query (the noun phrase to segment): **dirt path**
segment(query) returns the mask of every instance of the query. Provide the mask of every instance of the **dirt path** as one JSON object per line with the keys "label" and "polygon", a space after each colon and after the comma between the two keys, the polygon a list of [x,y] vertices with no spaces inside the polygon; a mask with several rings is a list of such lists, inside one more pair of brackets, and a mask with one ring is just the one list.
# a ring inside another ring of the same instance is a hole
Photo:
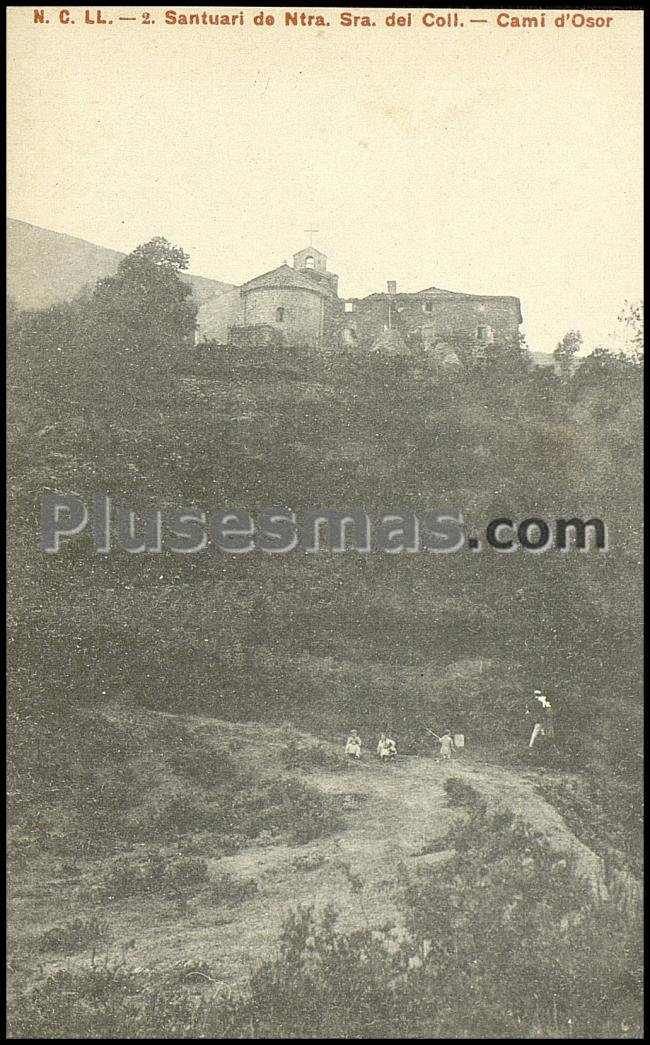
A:
{"label": "dirt path", "polygon": [[[340,913],[339,924],[345,928],[378,927],[396,919],[395,886],[406,870],[443,859],[444,852],[421,856],[423,846],[442,837],[461,812],[449,808],[443,783],[451,776],[459,777],[488,799],[491,806],[510,810],[545,833],[556,847],[575,854],[580,872],[594,881],[601,879],[601,860],[573,835],[561,816],[535,790],[535,777],[458,757],[450,764],[423,757],[402,757],[391,766],[382,766],[370,758],[342,773],[323,772],[304,774],[309,783],[328,795],[363,795],[364,801],[345,816],[345,827],[335,835],[298,847],[275,845],[250,848],[234,856],[214,861],[213,871],[258,879],[261,894],[235,911],[233,921],[215,926],[213,935],[204,922],[196,924],[196,949],[192,944],[192,925],[185,925],[175,944],[184,957],[205,957],[225,981],[234,982],[257,959],[271,955],[285,916],[295,906],[312,904],[319,909],[332,902]],[[354,893],[344,864],[364,882],[362,892]],[[214,946],[206,948],[206,931]],[[153,951],[142,959],[154,959]]]}
{"label": "dirt path", "polygon": [[348,775],[333,777],[324,774],[310,779],[323,791],[332,792],[358,791],[369,796],[360,816],[364,823],[351,825],[342,839],[351,852],[365,853],[359,842],[366,839],[376,852],[385,850],[386,858],[394,862],[398,852],[405,859],[416,857],[425,844],[442,836],[456,815],[448,807],[444,784],[449,777],[461,778],[494,806],[498,805],[518,815],[544,833],[555,846],[574,853],[577,859],[579,873],[594,880],[599,878],[602,870],[600,858],[575,838],[560,814],[536,792],[534,775],[519,774],[496,766],[477,763],[460,756],[450,763],[419,757],[405,757],[389,767],[372,764]]}
{"label": "dirt path", "polygon": [[[383,766],[370,755],[343,770],[298,773],[306,783],[331,796],[340,796],[343,826],[337,833],[300,846],[259,842],[229,857],[202,851],[213,879],[224,873],[257,881],[258,893],[239,904],[225,904],[201,895],[190,898],[182,910],[165,899],[125,900],[111,905],[110,918],[114,938],[106,958],[119,959],[122,942],[134,940],[128,958],[130,967],[165,967],[187,961],[207,962],[216,981],[233,984],[245,976],[257,961],[273,955],[286,914],[297,906],[333,904],[339,913],[339,926],[349,929],[395,924],[400,917],[395,905],[396,886],[409,872],[444,859],[444,851],[422,856],[422,848],[443,837],[463,811],[449,807],[444,786],[450,776],[458,777],[477,790],[495,808],[508,809],[542,831],[557,848],[575,853],[580,872],[594,881],[601,879],[601,861],[574,837],[563,818],[534,790],[538,778],[534,771],[520,772],[481,762],[465,751],[448,765],[431,757],[401,756],[393,765]],[[186,718],[183,725],[219,750],[224,741],[231,743],[241,762],[255,768],[255,778],[293,775],[281,767],[280,750],[287,742],[286,730],[257,723],[229,723],[206,717]],[[65,913],[55,913],[51,893],[40,885],[35,895],[21,898],[35,920],[48,924]],[[307,735],[296,734],[307,746],[317,744],[338,752],[339,747]],[[60,959],[44,959],[40,974],[58,967]],[[87,953],[72,956],[72,965],[88,964]],[[84,903],[64,915],[89,913]],[[349,876],[358,876],[363,888],[355,891]],[[349,795],[364,799],[359,803],[344,800]],[[100,903],[96,913],[103,918],[106,913]]]}

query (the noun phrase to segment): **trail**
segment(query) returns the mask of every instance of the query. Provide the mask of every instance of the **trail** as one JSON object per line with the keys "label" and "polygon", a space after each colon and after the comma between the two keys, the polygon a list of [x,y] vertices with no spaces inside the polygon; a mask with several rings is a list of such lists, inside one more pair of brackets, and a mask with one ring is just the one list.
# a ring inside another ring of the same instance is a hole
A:
{"label": "trail", "polygon": [[380,855],[385,850],[386,859],[394,862],[397,849],[405,860],[416,858],[425,844],[445,834],[456,813],[448,807],[444,784],[449,777],[459,778],[476,789],[493,807],[497,805],[514,813],[544,833],[553,845],[576,855],[578,873],[594,881],[599,879],[602,871],[600,859],[574,836],[559,813],[536,792],[534,774],[526,775],[491,765],[474,763],[465,755],[446,763],[428,758],[406,756],[389,766],[372,764],[346,776],[311,775],[311,780],[325,792],[358,791],[369,795],[361,825],[357,823],[345,832],[343,841],[351,854],[358,852],[362,861],[364,853],[362,842],[366,836],[374,855]]}
{"label": "trail", "polygon": [[[393,765],[381,765],[367,753],[363,761],[342,772],[308,772],[302,778],[328,795],[345,795],[363,796],[363,802],[344,816],[345,826],[333,836],[322,837],[302,847],[283,845],[253,846],[236,855],[215,860],[211,871],[258,879],[261,894],[233,912],[233,921],[215,924],[213,940],[219,945],[206,956],[206,922],[197,923],[196,952],[192,947],[192,925],[185,924],[176,944],[185,957],[206,957],[226,983],[236,981],[257,959],[272,955],[285,915],[296,906],[313,905],[319,909],[332,902],[339,912],[339,925],[345,929],[382,926],[396,921],[395,887],[407,871],[445,859],[444,850],[422,856],[423,846],[443,837],[464,811],[449,808],[444,783],[451,776],[464,780],[488,800],[491,808],[508,809],[544,833],[556,848],[575,854],[579,873],[597,883],[602,877],[601,860],[574,836],[563,819],[535,790],[536,776],[474,761],[465,752],[450,763],[414,756],[399,757]],[[343,864],[364,883],[361,892],[354,892]],[[295,864],[307,857],[314,863],[314,870],[305,870]],[[204,735],[210,731],[210,720],[201,720]]]}
{"label": "trail", "polygon": [[[444,783],[453,776],[472,786],[488,803],[489,808],[510,811],[546,835],[555,848],[575,855],[578,872],[599,886],[603,876],[601,860],[575,837],[563,818],[536,790],[540,771],[510,769],[483,762],[467,748],[450,762],[419,756],[399,756],[396,762],[384,766],[366,750],[361,762],[331,770],[285,770],[281,755],[289,740],[299,740],[301,745],[325,747],[340,755],[341,745],[314,736],[256,722],[235,723],[204,716],[183,716],[183,725],[221,758],[225,743],[254,780],[298,778],[327,795],[340,798],[341,828],[302,846],[280,843],[268,836],[227,857],[202,834],[195,836],[193,854],[207,861],[212,881],[224,874],[256,881],[258,891],[238,904],[210,899],[209,894],[189,898],[181,908],[166,898],[115,901],[109,910],[114,942],[108,946],[107,959],[120,960],[122,941],[132,941],[128,955],[129,967],[166,969],[183,961],[208,962],[213,980],[227,986],[240,982],[260,960],[274,956],[286,914],[297,907],[334,905],[341,930],[399,925],[400,913],[396,905],[397,887],[411,874],[426,866],[433,868],[448,855],[444,849],[423,854],[423,849],[445,837],[465,811],[449,805]],[[82,898],[70,905],[70,893],[61,894],[62,908],[55,915],[50,886],[33,878],[34,894],[23,896],[31,924],[65,920],[71,913],[87,916],[88,906]],[[175,793],[179,781],[164,767],[160,785]],[[81,953],[70,958],[72,966],[87,966],[88,954]],[[57,968],[60,958],[44,959],[40,973]],[[87,869],[90,883],[102,872],[92,866]],[[105,907],[98,901],[98,916],[105,917]]]}

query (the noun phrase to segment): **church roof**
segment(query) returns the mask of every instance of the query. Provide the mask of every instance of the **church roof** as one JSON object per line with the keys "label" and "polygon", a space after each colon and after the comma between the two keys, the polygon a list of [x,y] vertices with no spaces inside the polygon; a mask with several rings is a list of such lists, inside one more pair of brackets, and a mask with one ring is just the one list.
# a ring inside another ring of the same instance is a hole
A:
{"label": "church roof", "polygon": [[322,285],[311,278],[285,264],[254,278],[243,284],[242,288],[243,292],[261,287],[293,287],[308,290],[326,296],[330,296],[332,290],[326,285]]}

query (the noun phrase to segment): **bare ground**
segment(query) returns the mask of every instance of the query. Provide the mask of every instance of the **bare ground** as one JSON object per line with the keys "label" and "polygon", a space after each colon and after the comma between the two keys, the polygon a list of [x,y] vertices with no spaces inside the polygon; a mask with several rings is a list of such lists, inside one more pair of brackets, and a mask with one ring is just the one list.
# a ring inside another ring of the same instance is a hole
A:
{"label": "bare ground", "polygon": [[[77,901],[73,887],[53,877],[46,858],[36,861],[12,894],[17,938],[14,952],[20,965],[20,979],[38,977],[62,964],[63,959],[35,959],[29,943],[46,927],[79,914],[94,914],[110,922],[114,941],[98,951],[99,960],[119,960],[125,943],[131,944],[125,957],[131,967],[165,967],[183,961],[207,961],[217,982],[234,983],[247,973],[254,963],[273,954],[285,914],[295,906],[336,904],[342,928],[377,927],[396,920],[395,889],[401,879],[420,864],[433,864],[445,856],[442,852],[421,855],[424,847],[441,838],[463,813],[448,806],[444,783],[452,775],[472,786],[493,806],[511,811],[544,833],[557,848],[575,853],[580,873],[597,883],[602,877],[601,860],[572,834],[561,815],[535,791],[539,771],[520,772],[476,760],[468,749],[446,764],[432,757],[400,756],[396,763],[384,767],[370,754],[341,772],[310,772],[304,777],[324,793],[340,796],[345,827],[336,833],[302,846],[269,843],[254,845],[228,858],[203,851],[212,875],[227,873],[257,880],[259,893],[235,906],[211,903],[201,896],[190,900],[181,908],[166,900],[124,900],[110,905]],[[277,776],[278,729],[253,723],[235,724],[205,717],[183,718],[184,725],[207,741],[229,739],[237,744],[241,760]],[[66,960],[75,966],[87,964],[91,954],[84,952]],[[354,891],[349,873],[362,879],[362,891]],[[345,796],[363,796],[358,805]]]}

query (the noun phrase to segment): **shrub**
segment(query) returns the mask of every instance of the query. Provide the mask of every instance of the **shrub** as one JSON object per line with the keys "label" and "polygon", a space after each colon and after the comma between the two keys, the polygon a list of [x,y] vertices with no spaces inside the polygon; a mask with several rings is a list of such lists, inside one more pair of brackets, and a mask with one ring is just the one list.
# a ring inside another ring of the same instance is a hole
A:
{"label": "shrub", "polygon": [[317,851],[298,855],[292,860],[291,865],[294,869],[303,872],[309,872],[317,870],[324,866],[327,862],[322,853]]}
{"label": "shrub", "polygon": [[208,875],[208,866],[206,861],[198,857],[186,856],[171,863],[165,871],[165,889],[181,895],[194,892],[204,884]]}
{"label": "shrub", "polygon": [[260,785],[235,797],[232,809],[238,825],[249,837],[256,837],[265,832],[280,836],[285,841],[301,844],[336,830],[341,824],[339,809],[341,800],[322,795],[318,790],[297,780],[275,781]]}
{"label": "shrub", "polygon": [[204,960],[195,959],[177,963],[170,969],[164,971],[161,977],[166,993],[175,987],[183,987],[189,984],[196,984],[201,986],[208,982],[213,982],[210,967]]}
{"label": "shrub", "polygon": [[214,750],[210,747],[193,746],[185,750],[172,753],[167,760],[177,774],[207,790],[214,790],[235,785],[239,779],[240,772],[237,766],[233,761],[229,749],[223,748]]}
{"label": "shrub", "polygon": [[448,777],[443,784],[444,791],[446,792],[449,807],[467,807],[473,809],[477,809],[486,808],[486,804],[474,788],[469,785],[459,777]]}
{"label": "shrub", "polygon": [[214,842],[215,850],[225,855],[231,855],[251,845],[251,838],[246,835],[235,832],[226,832],[218,831],[214,836]]}
{"label": "shrub", "polygon": [[582,777],[576,780],[555,782],[544,781],[537,785],[537,791],[561,812],[574,834],[590,848],[605,859],[615,863],[640,878],[643,874],[643,782],[627,779],[623,781],[610,779],[604,784],[588,777]]}
{"label": "shrub", "polygon": [[247,1036],[308,1037],[316,1025],[323,1037],[407,1037],[486,1038],[538,1037],[636,1036],[640,1028],[641,965],[639,904],[611,893],[606,899],[596,897],[586,883],[576,879],[572,859],[553,850],[545,838],[509,815],[489,815],[479,806],[446,842],[457,851],[435,869],[414,877],[403,890],[404,925],[387,931],[362,930],[347,935],[337,930],[332,909],[317,917],[311,909],[293,913],[284,925],[278,958],[265,963],[253,974],[246,996],[232,1009],[227,1026],[235,1036],[246,1026]]}
{"label": "shrub", "polygon": [[174,795],[159,806],[150,821],[155,832],[169,838],[177,835],[190,834],[209,829],[214,826],[217,816],[214,811],[200,804],[189,796],[183,795]]}
{"label": "shrub", "polygon": [[[317,1027],[323,1038],[572,1038],[641,1036],[641,905],[613,890],[600,897],[576,877],[571,858],[554,850],[542,835],[510,816],[473,809],[466,824],[456,824],[447,844],[457,851],[432,872],[415,875],[402,889],[403,920],[380,930],[339,931],[332,907],[317,916],[311,908],[292,912],[284,923],[277,957],[259,965],[245,986],[231,997],[202,991],[210,977],[209,965],[199,962],[164,973],[93,967],[82,971],[60,970],[19,998],[9,1026],[14,1037],[131,1037],[310,1038]],[[213,883],[223,893],[234,889],[230,875]]]}
{"label": "shrub", "polygon": [[205,1016],[205,1007],[197,1007],[197,978],[203,986],[203,981],[195,975],[195,983],[190,976],[185,981],[177,972],[169,981],[157,974],[137,973],[123,967],[93,966],[85,970],[59,969],[33,990],[25,993],[17,999],[10,1017],[10,1033],[19,1038],[137,1038],[153,1036],[162,1038],[191,1037]]}
{"label": "shrub", "polygon": [[332,751],[323,744],[301,744],[296,741],[291,741],[280,750],[280,758],[283,765],[289,769],[306,771],[319,770],[338,772],[349,767],[347,761],[341,753]]}
{"label": "shrub", "polygon": [[85,949],[101,941],[108,939],[110,935],[107,924],[94,918],[87,920],[77,917],[61,925],[53,926],[42,933],[40,940],[40,950],[44,952],[57,952],[67,954],[72,954]]}
{"label": "shrub", "polygon": [[171,862],[161,854],[151,854],[144,862],[123,857],[114,862],[103,883],[102,891],[106,900],[113,901],[135,896],[152,895],[171,895],[182,898],[197,892],[205,883],[208,877],[207,861],[194,857],[183,857]]}

